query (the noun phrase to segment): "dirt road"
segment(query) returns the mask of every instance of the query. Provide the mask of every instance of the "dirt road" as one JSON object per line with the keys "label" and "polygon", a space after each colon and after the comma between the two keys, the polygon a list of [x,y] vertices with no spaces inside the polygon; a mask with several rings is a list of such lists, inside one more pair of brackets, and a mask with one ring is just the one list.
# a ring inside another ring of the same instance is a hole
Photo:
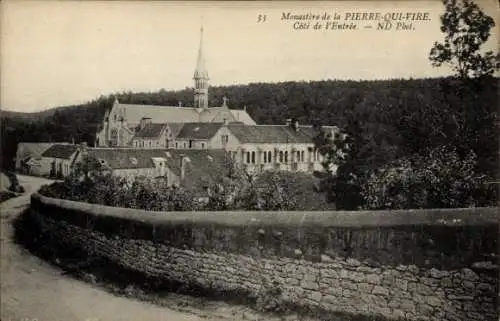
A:
{"label": "dirt road", "polygon": [[95,321],[116,321],[121,320],[164,321],[231,320],[261,320],[244,307],[236,307],[217,302],[213,304],[209,310],[184,308],[187,312],[182,312],[122,297],[115,296],[99,288],[67,276],[61,275],[61,271],[39,258],[32,255],[26,250],[13,242],[13,219],[29,206],[30,194],[49,181],[44,179],[24,176],[19,176],[20,184],[26,188],[26,193],[22,196],[12,199],[0,204],[1,225],[1,321],[70,321],[74,320]]}

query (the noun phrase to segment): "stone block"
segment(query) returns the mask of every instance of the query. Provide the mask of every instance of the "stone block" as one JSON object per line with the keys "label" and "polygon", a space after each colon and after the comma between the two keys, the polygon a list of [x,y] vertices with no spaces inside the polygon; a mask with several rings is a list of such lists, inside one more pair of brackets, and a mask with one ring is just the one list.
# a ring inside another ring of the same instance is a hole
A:
{"label": "stone block", "polygon": [[320,257],[321,262],[327,262],[325,263],[334,262],[334,259],[331,257],[327,255],[323,254]]}
{"label": "stone block", "polygon": [[405,312],[401,310],[397,309],[396,309],[394,310],[393,311],[391,317],[397,319],[401,319],[405,318]]}
{"label": "stone block", "polygon": [[372,294],[387,296],[389,294],[389,290],[387,288],[377,285],[375,285],[372,291]]}
{"label": "stone block", "polygon": [[357,296],[357,293],[354,291],[350,289],[343,289],[342,292],[342,296],[346,298],[353,298]]}
{"label": "stone block", "polygon": [[445,288],[449,288],[453,286],[452,280],[450,276],[449,276],[442,278],[440,283],[441,285],[441,287]]}
{"label": "stone block", "polygon": [[324,291],[328,294],[338,298],[342,296],[342,288],[340,287],[331,287],[327,289]]}
{"label": "stone block", "polygon": [[461,270],[462,274],[464,280],[472,281],[472,282],[480,280],[479,279],[479,277],[475,272],[468,268],[465,268]]}
{"label": "stone block", "polygon": [[483,293],[486,295],[495,295],[495,288],[492,284],[484,283],[479,283],[476,288],[477,290],[478,291]]}
{"label": "stone block", "polygon": [[427,304],[418,304],[416,307],[417,314],[423,316],[430,316],[434,315],[435,310],[433,309],[435,308]]}
{"label": "stone block", "polygon": [[368,274],[364,276],[367,283],[374,284],[380,284],[380,279],[381,279],[379,275],[373,274]]}
{"label": "stone block", "polygon": [[300,284],[301,287],[305,289],[312,290],[318,290],[319,288],[319,283],[314,280],[309,281],[303,280]]}
{"label": "stone block", "polygon": [[431,268],[430,272],[429,270],[429,274],[432,278],[439,279],[440,279],[449,275],[449,272],[445,271],[442,271],[435,268]]}
{"label": "stone block", "polygon": [[372,284],[364,283],[360,283],[357,285],[359,293],[371,293],[372,289],[373,289],[373,285]]}
{"label": "stone block", "polygon": [[443,305],[443,301],[439,298],[435,296],[429,296],[425,297],[425,300],[428,305],[434,307],[442,306]]}
{"label": "stone block", "polygon": [[309,291],[307,292],[306,293],[306,298],[307,298],[312,301],[318,303],[321,301],[323,294],[317,291]]}
{"label": "stone block", "polygon": [[353,267],[359,267],[361,264],[359,260],[352,258],[348,258],[346,262],[347,265]]}
{"label": "stone block", "polygon": [[416,286],[416,291],[418,294],[426,296],[427,295],[432,295],[433,293],[432,289],[428,286],[424,284],[420,283],[417,283]]}

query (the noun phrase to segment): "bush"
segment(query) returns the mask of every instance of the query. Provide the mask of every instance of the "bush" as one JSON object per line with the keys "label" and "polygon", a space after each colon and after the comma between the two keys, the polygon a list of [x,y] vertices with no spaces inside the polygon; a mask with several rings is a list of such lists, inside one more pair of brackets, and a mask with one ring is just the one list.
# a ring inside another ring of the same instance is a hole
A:
{"label": "bush", "polygon": [[416,155],[393,162],[374,172],[370,175],[366,183],[361,186],[361,193],[364,198],[367,209],[399,209],[422,208],[450,208],[488,206],[494,206],[496,202],[496,196],[493,186],[486,187],[487,176],[476,173],[476,155],[471,151],[462,156],[453,146],[442,146],[433,150],[429,154],[424,156]]}
{"label": "bush", "polygon": [[305,209],[309,206],[321,206],[326,203],[321,194],[314,191],[314,180],[311,175],[287,172],[265,172],[258,175],[250,175],[233,164],[228,164],[226,175],[208,176],[204,190],[198,186],[191,189],[168,185],[167,181],[161,178],[151,179],[140,177],[131,182],[119,177],[113,176],[94,159],[86,158],[70,176],[49,186],[44,186],[39,190],[40,194],[50,197],[111,206],[133,208],[154,211],[182,211],[205,210],[213,211],[234,210],[290,210]]}
{"label": "bush", "polygon": [[199,191],[190,190],[182,187],[169,186],[165,180],[159,179],[136,178],[132,183],[108,173],[96,173],[88,176],[75,174],[68,177],[63,181],[44,186],[39,190],[40,194],[50,197],[111,206],[142,209],[153,211],[182,211],[205,210],[213,211],[232,210],[287,210],[310,209],[326,209],[325,202],[323,195],[314,191],[314,180],[310,175],[285,172],[265,172],[253,177],[242,172],[220,177],[207,184],[206,196],[200,197]]}

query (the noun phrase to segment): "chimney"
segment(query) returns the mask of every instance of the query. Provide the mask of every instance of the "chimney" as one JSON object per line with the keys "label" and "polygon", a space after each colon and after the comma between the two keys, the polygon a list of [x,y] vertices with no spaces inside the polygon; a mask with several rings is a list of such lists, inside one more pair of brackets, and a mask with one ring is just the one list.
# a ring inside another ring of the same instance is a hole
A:
{"label": "chimney", "polygon": [[290,126],[292,121],[291,119],[286,119],[286,126]]}
{"label": "chimney", "polygon": [[88,145],[87,142],[81,142],[79,148],[80,146],[80,151],[83,153],[87,153],[88,149]]}
{"label": "chimney", "polygon": [[184,180],[185,176],[186,158],[187,157],[183,154],[181,155],[180,156],[180,182],[182,182]]}
{"label": "chimney", "polygon": [[140,128],[141,130],[148,124],[152,123],[152,119],[149,117],[143,117],[142,119],[141,117],[140,124]]}

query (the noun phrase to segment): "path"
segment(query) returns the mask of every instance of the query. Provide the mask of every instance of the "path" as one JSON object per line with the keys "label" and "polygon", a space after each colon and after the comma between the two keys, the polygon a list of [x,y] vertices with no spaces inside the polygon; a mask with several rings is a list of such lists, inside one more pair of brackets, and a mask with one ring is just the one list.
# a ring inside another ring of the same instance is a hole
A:
{"label": "path", "polygon": [[5,321],[70,321],[74,320],[91,321],[118,321],[125,320],[162,321],[235,320],[256,320],[255,315],[248,317],[247,312],[241,312],[248,309],[228,306],[223,303],[213,303],[219,306],[208,311],[181,312],[147,303],[113,295],[101,289],[70,277],[61,275],[61,271],[39,258],[32,255],[26,250],[13,242],[13,219],[29,206],[30,193],[35,192],[40,186],[49,182],[45,179],[25,176],[19,176],[20,184],[26,188],[26,194],[0,204],[1,222],[1,316],[0,320]]}

